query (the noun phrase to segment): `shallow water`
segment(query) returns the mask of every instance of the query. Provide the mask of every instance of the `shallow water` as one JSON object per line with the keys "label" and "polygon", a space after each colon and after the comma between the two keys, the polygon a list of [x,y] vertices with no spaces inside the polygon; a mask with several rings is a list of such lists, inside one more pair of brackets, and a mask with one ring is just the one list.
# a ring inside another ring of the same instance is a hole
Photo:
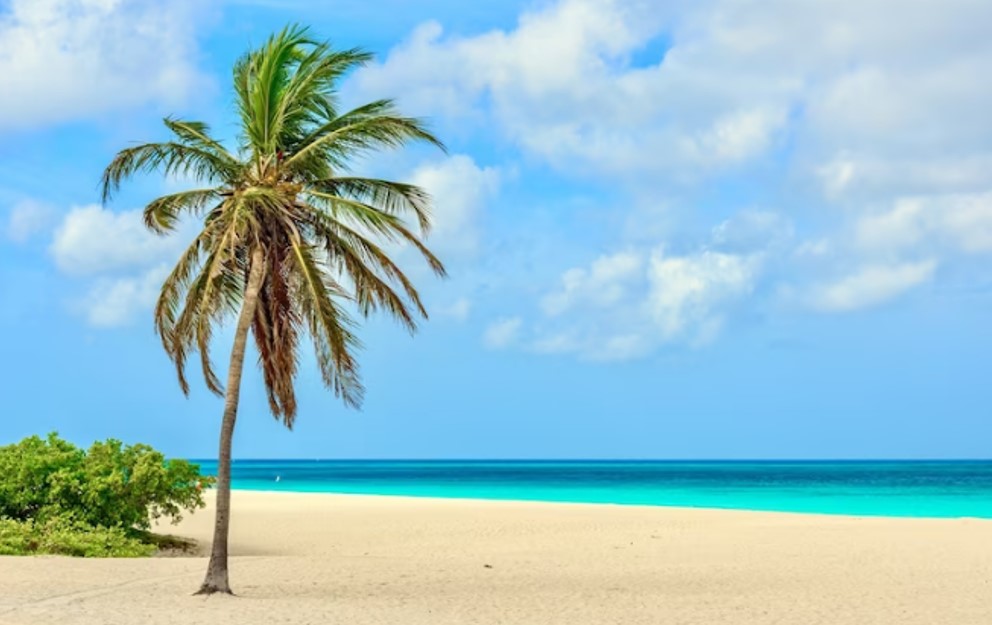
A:
{"label": "shallow water", "polygon": [[[359,461],[235,460],[233,468],[233,488],[251,490],[342,493],[675,506],[866,515],[925,517],[992,517],[992,461],[805,461],[801,462],[689,461]],[[215,474],[215,462],[199,461],[205,473]]]}

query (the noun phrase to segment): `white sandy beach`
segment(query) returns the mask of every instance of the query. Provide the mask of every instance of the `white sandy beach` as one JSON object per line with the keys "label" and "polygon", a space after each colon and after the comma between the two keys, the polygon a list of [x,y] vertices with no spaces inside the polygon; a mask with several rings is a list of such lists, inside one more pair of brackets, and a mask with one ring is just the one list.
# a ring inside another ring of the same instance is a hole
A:
{"label": "white sandy beach", "polygon": [[[236,492],[234,496],[232,584],[239,597],[193,597],[206,565],[203,558],[87,560],[54,557],[0,558],[0,621],[3,625],[96,624],[396,624],[676,624],[987,625],[992,622],[992,521],[889,519],[687,509],[325,495]],[[209,542],[212,518],[209,509],[193,516],[171,532]]]}

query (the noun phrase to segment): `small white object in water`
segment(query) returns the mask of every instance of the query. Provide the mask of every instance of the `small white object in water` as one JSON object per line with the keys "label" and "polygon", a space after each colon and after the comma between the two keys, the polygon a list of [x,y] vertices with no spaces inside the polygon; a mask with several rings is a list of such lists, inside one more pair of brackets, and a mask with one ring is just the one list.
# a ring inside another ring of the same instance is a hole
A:
{"label": "small white object in water", "polygon": [[275,479],[276,482],[279,482],[281,478],[281,477],[277,475]]}

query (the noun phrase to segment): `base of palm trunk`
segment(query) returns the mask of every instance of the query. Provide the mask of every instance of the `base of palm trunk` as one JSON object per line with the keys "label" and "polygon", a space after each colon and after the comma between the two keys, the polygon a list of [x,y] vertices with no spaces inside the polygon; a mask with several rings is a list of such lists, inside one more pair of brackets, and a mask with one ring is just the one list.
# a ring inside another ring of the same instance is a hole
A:
{"label": "base of palm trunk", "polygon": [[208,569],[204,580],[200,588],[194,595],[203,595],[222,594],[233,595],[229,585],[227,567],[223,564],[227,556],[220,558],[215,554],[212,554],[208,565]]}
{"label": "base of palm trunk", "polygon": [[227,584],[218,584],[210,582],[204,582],[196,593],[193,594],[198,595],[206,595],[219,594],[234,595]]}

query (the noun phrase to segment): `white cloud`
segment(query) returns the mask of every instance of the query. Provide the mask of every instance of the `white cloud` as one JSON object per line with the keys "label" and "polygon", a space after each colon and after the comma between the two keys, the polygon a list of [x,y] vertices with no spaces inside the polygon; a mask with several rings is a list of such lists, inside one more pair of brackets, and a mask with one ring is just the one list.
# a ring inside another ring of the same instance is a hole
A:
{"label": "white cloud", "polygon": [[937,266],[934,260],[886,266],[876,265],[863,267],[854,273],[834,282],[815,287],[809,301],[813,307],[825,312],[846,312],[871,307],[888,301],[913,288],[931,279]]}
{"label": "white cloud", "polygon": [[165,277],[188,241],[183,229],[168,236],[159,236],[147,230],[143,225],[140,211],[113,212],[96,205],[72,208],[56,229],[50,251],[57,267],[64,273],[86,280],[87,293],[73,303],[73,308],[83,314],[90,324],[99,327],[111,327],[129,324],[139,313],[151,308]]}
{"label": "white cloud", "polygon": [[[795,152],[835,190],[866,181],[860,163],[890,156],[928,162],[968,156],[968,150],[986,153],[992,93],[978,77],[992,68],[992,47],[980,25],[992,21],[991,5],[965,0],[947,0],[938,12],[928,0],[913,0],[900,6],[900,29],[891,27],[891,4],[886,0],[839,0],[829,3],[797,3],[786,0],[719,0],[695,3],[648,3],[635,0],[560,0],[523,13],[515,27],[471,36],[446,35],[438,22],[425,23],[380,64],[360,73],[354,82],[364,94],[399,93],[414,111],[446,116],[453,125],[466,118],[490,122],[518,145],[567,171],[612,176],[650,171],[706,171],[716,165],[747,162],[768,154],[780,136],[796,137]],[[631,61],[651,46],[659,51],[654,59]],[[835,162],[846,154],[848,164]]]}
{"label": "white cloud", "polygon": [[753,288],[759,263],[757,258],[706,251],[689,257],[667,257],[659,251],[652,253],[648,274],[650,287],[647,299],[648,312],[654,321],[663,340],[668,341],[684,336],[695,342],[706,342],[712,339],[723,325],[722,305],[748,294]]}
{"label": "white cloud", "polygon": [[58,268],[66,273],[76,275],[90,275],[114,271],[125,271],[160,263],[165,259],[177,258],[183,244],[180,236],[158,236],[144,227],[140,211],[130,211],[115,213],[98,205],[89,205],[71,209],[56,230],[50,250]]}
{"label": "white cloud", "polygon": [[726,313],[752,291],[760,276],[761,253],[729,254],[706,249],[683,255],[668,255],[660,246],[650,250],[629,250],[597,258],[586,268],[573,268],[563,273],[560,287],[543,298],[541,302],[545,317],[529,347],[535,352],[549,354],[574,354],[583,359],[598,361],[616,361],[642,357],[670,344],[700,345],[714,339],[724,324]]}
{"label": "white cloud", "polygon": [[534,352],[547,354],[571,354],[585,360],[602,361],[627,360],[645,356],[672,345],[699,346],[716,339],[729,318],[743,305],[758,286],[769,277],[769,266],[794,250],[794,228],[790,220],[775,212],[747,210],[721,222],[710,231],[701,244],[680,253],[669,252],[664,245],[630,246],[624,250],[596,257],[586,266],[574,267],[563,272],[556,287],[539,300],[544,319],[534,325],[533,337],[527,345]]}
{"label": "white cloud", "polygon": [[205,79],[194,66],[196,21],[204,9],[201,4],[186,0],[159,2],[152,0],[12,0],[0,10],[0,73],[3,77],[3,88],[0,92],[0,130],[60,122],[149,103],[177,104],[205,85]]}
{"label": "white cloud", "polygon": [[432,195],[434,226],[427,240],[433,250],[444,258],[464,259],[476,254],[479,243],[479,221],[486,202],[497,193],[500,180],[499,170],[491,167],[479,167],[472,158],[464,155],[455,155],[442,161],[425,165],[416,169],[408,178],[411,183],[423,187]]}
{"label": "white cloud", "polygon": [[643,276],[644,259],[637,253],[629,251],[600,257],[593,261],[589,269],[575,268],[566,271],[562,276],[560,289],[545,296],[541,304],[545,313],[550,316],[560,315],[577,305],[587,305],[601,307],[612,306],[622,299],[634,280]]}
{"label": "white cloud", "polygon": [[491,349],[502,349],[507,347],[514,343],[517,339],[523,322],[521,318],[516,317],[501,319],[489,325],[483,333],[483,342],[485,346]]}
{"label": "white cloud", "polygon": [[882,214],[863,217],[856,224],[856,240],[860,246],[871,251],[897,249],[915,245],[921,241],[925,228],[922,202],[915,200],[902,200],[890,211]]}
{"label": "white cloud", "polygon": [[466,119],[481,120],[488,127],[490,116],[497,128],[521,147],[566,170],[594,168],[598,174],[612,175],[677,166],[688,156],[694,160],[732,161],[762,151],[780,115],[776,109],[760,106],[745,110],[723,108],[718,116],[678,115],[684,108],[657,66],[649,69],[630,67],[629,57],[659,34],[668,11],[647,3],[606,0],[565,0],[523,14],[513,31],[494,30],[473,37],[445,36],[441,25],[431,22],[420,26],[407,41],[393,50],[383,63],[359,72],[353,86],[365,96],[401,93],[404,107],[433,115],[442,114],[455,125]]}
{"label": "white cloud", "polygon": [[953,250],[969,253],[983,253],[992,252],[992,192],[972,194],[955,194],[901,198],[890,211],[863,217],[855,224],[855,238],[860,247],[868,253],[887,252],[898,252],[942,245]]}
{"label": "white cloud", "polygon": [[88,322],[95,327],[115,327],[129,324],[141,313],[152,307],[160,292],[162,284],[171,269],[169,265],[163,264],[152,268],[138,276],[113,279],[98,279],[84,298],[77,303],[78,308],[84,313]]}
{"label": "white cloud", "polygon": [[753,157],[762,155],[769,147],[774,134],[784,125],[785,117],[784,110],[760,109],[735,111],[715,120],[711,128],[697,138],[686,137],[687,152],[702,164],[712,163],[717,164],[745,161]]}
{"label": "white cloud", "polygon": [[900,4],[900,27],[893,28],[889,0],[838,0],[826,3],[761,0],[653,3],[636,0],[561,0],[542,4],[522,14],[514,28],[464,36],[445,33],[440,23],[425,23],[380,63],[358,73],[351,86],[365,95],[401,94],[405,108],[444,119],[458,132],[470,118],[476,127],[494,130],[523,149],[575,177],[593,176],[648,188],[721,176],[727,167],[760,163],[781,148],[801,192],[833,201],[874,199],[888,202],[909,194],[983,192],[992,189],[992,88],[974,77],[992,74],[992,43],[982,25],[992,22],[992,4],[970,0],[947,0],[938,9],[928,0],[910,0]]}
{"label": "white cloud", "polygon": [[[610,1],[590,2],[568,0],[538,11],[523,13],[514,31],[495,30],[472,37],[445,36],[439,22],[428,22],[417,28],[409,39],[394,50],[383,64],[363,72],[359,77],[364,89],[373,91],[388,88],[405,95],[406,101],[418,108],[428,105],[435,111],[438,106],[449,115],[463,115],[475,104],[474,99],[490,90],[501,106],[512,106],[507,97],[512,93],[525,99],[519,106],[535,103],[548,104],[546,94],[557,93],[566,98],[575,97],[577,84],[585,91],[582,95],[591,100],[601,96],[589,81],[601,79],[607,70],[603,60],[620,58],[645,38],[647,20],[639,21],[622,3]],[[411,92],[389,83],[397,79],[417,89]],[[553,117],[553,112],[546,107],[534,114]],[[562,110],[567,107],[567,101],[561,101],[555,108]],[[649,17],[650,11],[638,10],[639,17]]]}
{"label": "white cloud", "polygon": [[55,215],[54,209],[49,205],[32,200],[24,200],[14,205],[9,216],[6,228],[6,236],[15,243],[25,243],[33,236],[46,230],[53,222]]}
{"label": "white cloud", "polygon": [[[890,0],[839,0],[823,3],[782,0],[719,0],[661,3],[632,0],[559,0],[530,6],[514,26],[468,36],[446,33],[439,23],[424,24],[380,63],[360,72],[349,86],[364,95],[401,94],[404,109],[440,117],[452,132],[482,132],[486,140],[506,142],[579,182],[609,183],[610,195],[669,206],[648,224],[640,213],[635,232],[619,233],[612,252],[561,273],[558,283],[539,298],[544,325],[527,323],[533,350],[602,359],[635,357],[668,342],[698,342],[713,337],[741,302],[773,292],[794,293],[808,305],[828,311],[853,310],[881,303],[938,276],[936,271],[967,255],[992,253],[992,90],[980,77],[992,74],[992,2],[908,0],[899,4],[899,27],[893,27]],[[738,189],[760,201],[772,198],[796,223],[765,211],[741,210],[731,200]],[[694,248],[685,246],[715,221],[708,209],[721,214],[709,240]],[[688,220],[679,206],[701,206]],[[661,240],[671,242],[665,255],[655,246]]]}

